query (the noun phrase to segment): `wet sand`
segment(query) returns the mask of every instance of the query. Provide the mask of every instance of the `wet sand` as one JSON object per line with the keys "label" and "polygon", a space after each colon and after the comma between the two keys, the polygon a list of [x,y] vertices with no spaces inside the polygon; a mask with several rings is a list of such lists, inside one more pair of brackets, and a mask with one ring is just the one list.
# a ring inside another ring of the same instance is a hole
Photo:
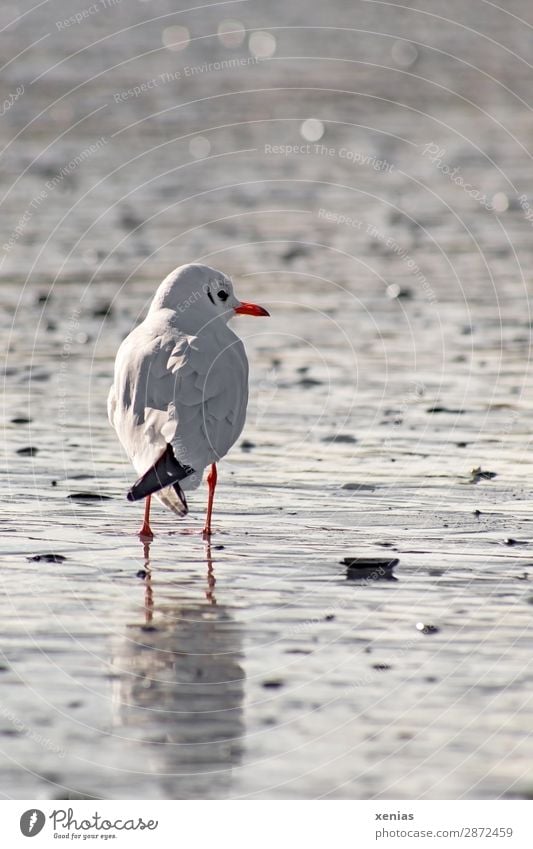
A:
{"label": "wet sand", "polygon": [[[523,196],[531,200],[530,27],[488,6],[480,23],[474,10],[448,4],[448,22],[379,4],[359,3],[352,23],[341,0],[321,9],[242,2],[176,16],[164,2],[123,3],[58,28],[74,11],[70,3],[49,3],[1,33],[4,62],[42,39],[3,71],[10,91],[25,90],[2,114],[1,328],[5,346],[0,664],[0,791],[5,798],[484,798],[529,796],[533,791],[532,754],[533,553],[530,484],[531,389],[529,295],[532,233]],[[191,514],[182,522],[158,506],[154,513],[155,540],[148,551],[135,538],[142,511],[123,497],[134,476],[105,415],[116,347],[146,310],[158,282],[174,265],[197,258],[231,273],[241,297],[264,304],[273,315],[267,323],[240,318],[233,326],[244,337],[251,365],[251,397],[246,431],[220,467],[212,544],[200,539],[206,491],[190,495]],[[231,17],[277,38],[272,58],[252,63],[247,42],[227,49],[216,35],[221,20]],[[392,574],[359,574],[340,561],[355,558],[400,559]],[[187,25],[193,40],[179,51],[162,47],[162,29]],[[311,142],[302,121],[320,118],[324,135]],[[186,72],[235,57],[247,63]],[[527,3],[514,2],[513,14],[528,17]]]}

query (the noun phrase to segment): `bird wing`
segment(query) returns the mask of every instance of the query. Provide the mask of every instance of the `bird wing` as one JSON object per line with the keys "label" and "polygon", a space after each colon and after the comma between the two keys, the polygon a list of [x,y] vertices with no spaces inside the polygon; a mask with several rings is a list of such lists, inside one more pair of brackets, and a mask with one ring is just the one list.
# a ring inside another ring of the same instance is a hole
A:
{"label": "bird wing", "polygon": [[[148,332],[141,324],[124,342],[117,357],[114,402],[109,398],[110,416],[122,442],[137,469],[141,473],[156,460],[167,444],[171,442],[177,461],[193,467],[200,476],[205,466],[224,456],[241,432],[244,424],[248,394],[248,373],[247,360],[241,340],[227,328],[226,338],[222,341],[210,335],[194,336],[185,335],[174,328],[158,333]],[[200,482],[192,476],[188,488]]]}

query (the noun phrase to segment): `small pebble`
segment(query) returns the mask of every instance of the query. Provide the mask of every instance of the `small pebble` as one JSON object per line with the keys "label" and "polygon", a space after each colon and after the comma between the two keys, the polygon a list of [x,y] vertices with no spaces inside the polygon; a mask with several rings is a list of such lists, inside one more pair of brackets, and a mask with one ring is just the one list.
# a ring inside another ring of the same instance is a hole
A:
{"label": "small pebble", "polygon": [[240,446],[243,451],[249,451],[256,447],[255,443],[249,440],[245,439],[241,442]]}
{"label": "small pebble", "polygon": [[145,579],[147,576],[147,571],[143,569],[139,569],[141,570],[137,571],[136,576],[137,577],[141,579]]}
{"label": "small pebble", "polygon": [[16,453],[23,456],[28,456],[33,457],[38,453],[39,449],[33,446],[29,446],[18,449]]}
{"label": "small pebble", "polygon": [[308,254],[308,250],[306,246],[300,245],[294,245],[289,248],[282,256],[285,261],[290,262],[300,257]]}
{"label": "small pebble", "polygon": [[317,386],[322,385],[322,381],[313,378],[307,377],[303,377],[298,383],[301,387],[306,388],[311,388]]}
{"label": "small pebble", "polygon": [[494,479],[497,475],[497,473],[482,470],[481,467],[476,467],[471,470],[471,476],[470,483],[476,484],[479,480],[490,480]]}
{"label": "small pebble", "polygon": [[356,438],[349,434],[344,434],[332,434],[327,436],[322,439],[323,442],[335,442],[347,444],[353,444],[357,442]]}
{"label": "small pebble", "polygon": [[438,413],[459,414],[464,414],[465,410],[461,409],[457,409],[447,408],[443,406],[432,406],[434,407],[427,408],[426,412],[431,413]]}
{"label": "small pebble", "polygon": [[60,563],[64,562],[67,558],[62,555],[51,553],[46,554],[41,554],[28,557],[27,556],[27,560],[30,561],[38,562],[40,561],[54,563]]}
{"label": "small pebble", "polygon": [[333,614],[328,614],[324,617],[325,621],[332,621],[335,619],[335,615]]}
{"label": "small pebble", "polygon": [[14,424],[27,424],[31,422],[32,421],[29,417],[16,417],[11,419],[11,423]]}
{"label": "small pebble", "polygon": [[389,559],[377,558],[346,557],[339,563],[346,567],[346,578],[349,580],[358,580],[362,579],[377,580],[396,580],[392,573],[394,568],[399,562],[398,558]]}
{"label": "small pebble", "polygon": [[283,682],[279,680],[267,680],[262,683],[263,688],[272,689],[277,689],[282,687],[283,686]]}
{"label": "small pebble", "polygon": [[85,502],[94,501],[98,501],[111,500],[111,497],[103,494],[88,492],[80,492],[67,495],[67,498],[74,500]]}
{"label": "small pebble", "polygon": [[430,624],[426,624],[419,621],[416,625],[417,630],[424,634],[431,634],[438,633],[440,629],[436,626]]}
{"label": "small pebble", "polygon": [[387,297],[392,300],[399,299],[410,299],[413,295],[412,291],[408,288],[400,287],[398,284],[394,283],[387,286],[386,293]]}
{"label": "small pebble", "polygon": [[113,312],[112,306],[110,302],[105,302],[99,305],[98,305],[93,309],[92,313],[93,317],[104,317],[111,316]]}

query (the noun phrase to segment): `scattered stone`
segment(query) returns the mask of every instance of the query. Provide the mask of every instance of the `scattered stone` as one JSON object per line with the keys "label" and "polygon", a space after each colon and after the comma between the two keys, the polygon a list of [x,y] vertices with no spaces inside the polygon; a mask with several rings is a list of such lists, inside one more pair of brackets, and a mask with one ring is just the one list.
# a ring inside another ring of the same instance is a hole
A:
{"label": "scattered stone", "polygon": [[399,562],[398,558],[389,559],[379,558],[345,557],[340,563],[346,567],[346,576],[348,580],[358,580],[362,579],[371,580],[396,580],[392,573]]}
{"label": "scattered stone", "polygon": [[11,423],[14,424],[27,424],[31,422],[32,421],[29,417],[16,417],[11,419]]}
{"label": "scattered stone", "polygon": [[350,482],[343,484],[342,489],[352,491],[374,491],[376,487],[374,485],[355,483],[357,482]]}
{"label": "scattered stone", "polygon": [[437,405],[429,408],[427,408],[426,412],[431,413],[438,413],[459,414],[464,414],[465,410],[461,409],[455,409]]}
{"label": "scattered stone", "polygon": [[304,388],[311,388],[317,386],[322,385],[322,381],[312,378],[308,377],[304,377],[297,383]]}
{"label": "scattered stone", "polygon": [[38,453],[39,449],[34,446],[29,446],[18,449],[16,453],[22,456],[28,456],[33,457]]}
{"label": "scattered stone", "polygon": [[67,558],[63,555],[51,553],[47,553],[27,557],[28,561],[40,562],[59,563],[64,562]]}
{"label": "scattered stone", "polygon": [[467,447],[469,443],[467,442],[457,442],[456,445],[456,447],[462,448],[466,448]]}
{"label": "scattered stone", "polygon": [[476,467],[471,470],[471,477],[469,482],[473,484],[477,484],[481,480],[490,480],[494,479],[497,475],[497,473],[489,471],[485,471],[480,468],[482,467]]}
{"label": "scattered stone", "polygon": [[311,651],[306,649],[295,648],[292,648],[284,650],[284,653],[291,654],[303,655],[307,655],[311,654]]}
{"label": "scattered stone", "polygon": [[140,229],[144,224],[144,220],[137,215],[134,211],[128,210],[122,210],[120,217],[120,223],[122,227],[126,230]]}
{"label": "scattered stone", "polygon": [[111,497],[103,494],[90,492],[79,492],[67,495],[68,499],[84,502],[93,502],[100,501],[111,500]]}
{"label": "scattered stone", "polygon": [[57,485],[57,480],[52,480],[51,482],[51,486],[54,487],[58,486]]}
{"label": "scattered stone", "polygon": [[245,439],[241,442],[240,446],[243,451],[250,451],[257,446],[250,440]]}
{"label": "scattered stone", "polygon": [[282,255],[282,259],[288,262],[290,262],[302,256],[306,256],[308,253],[308,248],[302,245],[294,245],[287,249]]}
{"label": "scattered stone", "polygon": [[225,548],[225,546],[221,544],[219,544],[214,546],[214,550],[224,550]]}
{"label": "scattered stone", "polygon": [[436,626],[431,624],[426,624],[419,621],[416,625],[416,629],[420,632],[424,634],[433,634],[438,633],[440,629]]}
{"label": "scattered stone", "polygon": [[332,621],[335,619],[335,615],[333,614],[328,614],[324,616],[325,621]]}
{"label": "scattered stone", "polygon": [[284,686],[284,682],[276,679],[268,680],[262,683],[262,687],[268,689],[278,689]]}
{"label": "scattered stone", "polygon": [[474,517],[475,515],[477,519],[481,514],[481,511],[479,509],[476,509],[473,511]]}
{"label": "scattered stone", "polygon": [[387,297],[392,300],[397,299],[409,299],[413,297],[412,290],[406,287],[402,287],[398,284],[394,283],[387,286],[386,293]]}
{"label": "scattered stone", "polygon": [[372,665],[372,668],[378,671],[385,671],[391,669],[391,666],[387,664],[378,663]]}
{"label": "scattered stone", "polygon": [[92,313],[92,317],[107,317],[113,315],[113,310],[111,302],[102,302],[102,303],[94,307]]}
{"label": "scattered stone", "polygon": [[148,574],[146,570],[142,569],[141,569],[137,571],[136,576],[137,577],[141,579],[145,579],[146,578]]}
{"label": "scattered stone", "polygon": [[321,440],[324,442],[329,443],[336,442],[346,444],[353,444],[357,442],[356,438],[349,434],[334,434],[326,436]]}

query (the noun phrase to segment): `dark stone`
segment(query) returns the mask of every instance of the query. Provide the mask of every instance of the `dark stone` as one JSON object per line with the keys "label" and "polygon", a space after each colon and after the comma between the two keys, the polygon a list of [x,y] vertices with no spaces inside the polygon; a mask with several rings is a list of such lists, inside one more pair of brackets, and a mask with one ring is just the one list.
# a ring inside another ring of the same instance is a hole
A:
{"label": "dark stone", "polygon": [[18,449],[16,453],[22,456],[28,456],[33,457],[38,453],[39,449],[34,446],[29,446]]}
{"label": "dark stone", "polygon": [[28,561],[58,563],[64,562],[67,558],[62,555],[51,553],[44,554],[40,554],[32,556],[27,557]]}

